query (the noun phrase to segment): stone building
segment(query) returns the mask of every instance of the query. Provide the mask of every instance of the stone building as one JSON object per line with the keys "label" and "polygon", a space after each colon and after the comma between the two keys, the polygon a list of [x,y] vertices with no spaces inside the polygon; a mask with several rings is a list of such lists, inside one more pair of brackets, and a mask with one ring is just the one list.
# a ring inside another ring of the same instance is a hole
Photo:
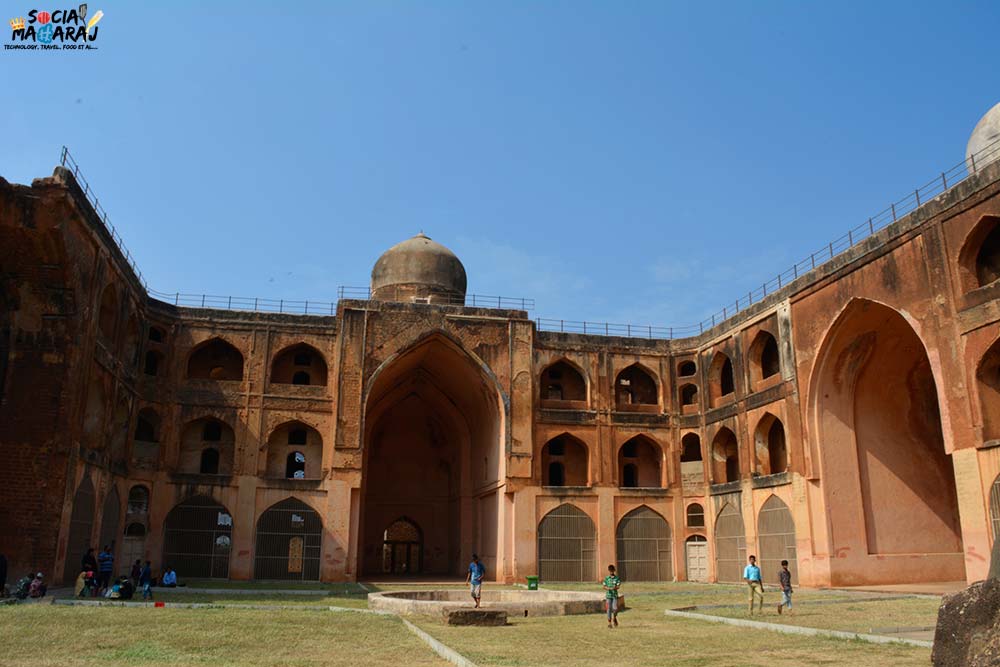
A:
{"label": "stone building", "polygon": [[386,251],[373,265],[370,298],[342,299],[323,314],[286,314],[172,304],[149,293],[74,177],[65,167],[27,187],[0,182],[0,546],[15,574],[39,569],[72,580],[85,547],[114,543],[120,567],[139,557],[176,568],[182,576],[340,581],[395,575],[460,575],[472,552],[482,555],[491,580],[595,580],[605,564],[617,561],[626,579],[737,581],[747,553],[757,553],[769,579],[787,557],[800,584],[818,586],[982,579],[1000,523],[1000,166],[982,158],[1000,121],[998,105],[970,141],[971,175],[892,223],[753,303],[691,337],[667,339],[544,331],[524,310],[473,304],[466,297],[466,269],[451,251],[421,234]]}

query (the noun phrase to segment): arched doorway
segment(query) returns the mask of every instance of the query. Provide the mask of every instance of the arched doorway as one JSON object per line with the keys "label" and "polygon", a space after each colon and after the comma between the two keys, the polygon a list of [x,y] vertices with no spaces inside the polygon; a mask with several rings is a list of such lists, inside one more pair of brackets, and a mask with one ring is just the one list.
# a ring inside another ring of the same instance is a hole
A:
{"label": "arched doorway", "polygon": [[658,513],[646,506],[641,506],[626,514],[620,521],[617,528],[616,540],[619,575],[624,581],[672,581],[672,535],[669,523]]}
{"label": "arched doorway", "polygon": [[127,525],[124,531],[124,539],[122,545],[119,569],[122,572],[130,571],[131,566],[136,560],[143,561],[145,557],[145,550],[146,528],[142,523],[135,522]]}
{"label": "arched doorway", "polygon": [[787,560],[793,583],[798,584],[797,571],[796,540],[794,520],[787,505],[776,496],[772,495],[763,505],[758,516],[758,536],[760,552],[758,556],[758,563],[761,570],[764,583],[775,585],[780,584],[778,574],[782,560]]}
{"label": "arched doorway", "polygon": [[262,513],[256,525],[254,579],[315,581],[319,579],[322,536],[322,520],[319,514],[305,503],[294,498],[289,498],[273,505]]}
{"label": "arched doorway", "polygon": [[364,476],[362,485],[361,570],[367,573],[383,573],[385,531],[398,517],[405,516],[422,531],[419,568],[422,573],[461,575],[473,551],[478,552],[488,572],[496,573],[498,533],[496,485],[501,478],[503,446],[500,391],[488,369],[444,335],[435,334],[383,364],[372,377],[365,405],[364,432]]}
{"label": "arched doorway", "polygon": [[164,543],[161,567],[170,567],[178,571],[180,577],[195,578],[228,578],[231,547],[232,517],[225,507],[207,496],[195,496],[175,506],[167,516],[164,525]]}
{"label": "arched doorway", "polygon": [[92,541],[93,524],[95,508],[95,491],[89,477],[85,475],[80,484],[74,496],[70,520],[64,571],[64,583],[73,583],[78,576],[81,562],[88,548],[93,547]]}
{"label": "arched doorway", "polygon": [[[831,559],[831,584],[965,580],[965,569],[955,478],[951,457],[945,451],[935,378],[924,344],[902,314],[884,305],[857,298],[838,317],[820,348],[810,390],[810,409],[815,422],[814,457],[821,459],[826,517],[830,527],[830,541],[841,555]],[[861,493],[843,493],[846,488],[857,488]]]}
{"label": "arched doorway", "polygon": [[745,526],[741,513],[733,504],[727,502],[717,516],[715,527],[716,575],[718,582],[741,582],[743,569],[747,559]]}
{"label": "arched doorway", "polygon": [[588,515],[578,508],[569,504],[563,504],[546,514],[540,522],[538,530],[538,570],[541,581],[597,581],[596,551],[596,532],[593,522]]}
{"label": "arched doorway", "polygon": [[422,567],[423,537],[420,528],[410,520],[401,518],[391,523],[385,531],[383,536],[382,563],[383,572],[400,575],[421,573]]}
{"label": "arched doorway", "polygon": [[688,537],[685,543],[687,581],[708,582],[708,546],[707,539],[701,535],[693,535]]}
{"label": "arched doorway", "polygon": [[[102,549],[106,546],[111,546],[113,553],[117,550],[118,541],[116,539],[119,533],[120,507],[120,498],[116,487],[112,486],[105,499],[102,510],[101,525],[99,548]],[[120,569],[120,563],[118,563]]]}

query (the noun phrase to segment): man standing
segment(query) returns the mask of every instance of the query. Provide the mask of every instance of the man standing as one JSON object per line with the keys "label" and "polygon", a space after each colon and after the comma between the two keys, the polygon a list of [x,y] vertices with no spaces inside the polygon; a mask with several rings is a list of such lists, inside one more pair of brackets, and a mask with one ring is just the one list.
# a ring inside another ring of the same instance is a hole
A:
{"label": "man standing", "polygon": [[616,574],[616,569],[614,565],[608,565],[608,574],[603,581],[603,586],[605,590],[607,616],[609,629],[619,626],[617,617],[618,613],[619,593],[621,582],[620,578]]}
{"label": "man standing", "polygon": [[473,554],[467,575],[467,579],[466,583],[470,584],[471,591],[471,595],[475,602],[475,609],[480,607],[482,581],[485,574],[485,567],[479,561],[478,554]]}
{"label": "man standing", "polygon": [[139,583],[142,588],[142,598],[144,601],[148,599],[153,600],[153,594],[151,589],[152,581],[151,562],[147,560],[144,567],[141,570],[139,578]]}
{"label": "man standing", "polygon": [[783,608],[787,608],[790,612],[792,608],[792,597],[791,574],[788,568],[788,560],[781,560],[781,569],[779,572],[779,578],[782,594],[782,602],[778,604],[777,609],[779,615],[783,613]]}
{"label": "man standing", "polygon": [[101,592],[108,587],[113,573],[114,564],[114,557],[111,551],[110,545],[105,545],[104,549],[98,557],[99,585]]}
{"label": "man standing", "polygon": [[749,555],[749,564],[744,568],[743,578],[747,582],[749,591],[749,614],[753,614],[755,596],[759,598],[759,612],[763,613],[763,589],[760,569],[756,564],[756,557],[753,555]]}

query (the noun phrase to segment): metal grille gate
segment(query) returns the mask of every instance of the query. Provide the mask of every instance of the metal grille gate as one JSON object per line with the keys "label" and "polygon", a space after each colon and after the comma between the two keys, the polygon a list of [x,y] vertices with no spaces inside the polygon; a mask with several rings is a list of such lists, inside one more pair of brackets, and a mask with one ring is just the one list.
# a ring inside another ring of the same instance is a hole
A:
{"label": "metal grille gate", "polygon": [[1000,540],[1000,476],[998,476],[991,487],[990,498],[990,511],[993,533],[993,541]]}
{"label": "metal grille gate", "polygon": [[539,574],[542,581],[595,581],[597,577],[595,528],[593,522],[583,511],[569,504],[564,504],[549,512],[541,521],[538,531],[538,552]]}
{"label": "metal grille gate", "polygon": [[759,564],[764,583],[775,585],[779,584],[778,574],[781,560],[788,560],[793,583],[798,583],[797,572],[795,530],[794,521],[787,505],[776,496],[772,495],[761,508],[758,519],[758,536],[760,549]]}
{"label": "metal grille gate", "polygon": [[263,513],[257,522],[255,545],[255,579],[272,579],[314,581],[319,579],[322,532],[322,520],[318,513],[297,499],[289,498],[274,505]]}
{"label": "metal grille gate", "polygon": [[670,525],[664,518],[649,507],[642,506],[626,514],[619,523],[617,530],[617,561],[621,578],[626,581],[673,581],[671,547],[672,537]]}
{"label": "metal grille gate", "polygon": [[161,567],[173,567],[182,577],[201,578],[228,578],[231,547],[232,517],[224,506],[205,496],[196,496],[174,507],[168,515],[165,522],[163,558]]}
{"label": "metal grille gate", "polygon": [[726,503],[717,518],[715,529],[716,553],[716,577],[718,582],[741,582],[743,568],[747,555],[744,523],[741,514],[737,508],[730,503]]}
{"label": "metal grille gate", "polygon": [[89,478],[85,476],[82,481],[74,497],[70,522],[64,578],[64,583],[73,583],[77,578],[82,559],[91,544],[95,504],[95,494],[93,486]]}

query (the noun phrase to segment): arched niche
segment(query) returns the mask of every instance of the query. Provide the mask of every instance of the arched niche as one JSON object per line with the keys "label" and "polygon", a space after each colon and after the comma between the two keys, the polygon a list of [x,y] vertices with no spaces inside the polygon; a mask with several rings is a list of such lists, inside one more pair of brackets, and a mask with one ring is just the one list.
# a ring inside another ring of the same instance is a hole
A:
{"label": "arched niche", "polygon": [[315,348],[305,343],[299,343],[285,348],[278,352],[275,356],[271,366],[270,382],[278,384],[289,384],[305,386],[326,386],[328,381],[327,372],[327,366],[324,356]]}
{"label": "arched niche", "polygon": [[226,381],[239,381],[243,380],[244,360],[242,353],[230,343],[220,338],[212,338],[193,349],[188,359],[187,374],[188,379],[196,379]]}

